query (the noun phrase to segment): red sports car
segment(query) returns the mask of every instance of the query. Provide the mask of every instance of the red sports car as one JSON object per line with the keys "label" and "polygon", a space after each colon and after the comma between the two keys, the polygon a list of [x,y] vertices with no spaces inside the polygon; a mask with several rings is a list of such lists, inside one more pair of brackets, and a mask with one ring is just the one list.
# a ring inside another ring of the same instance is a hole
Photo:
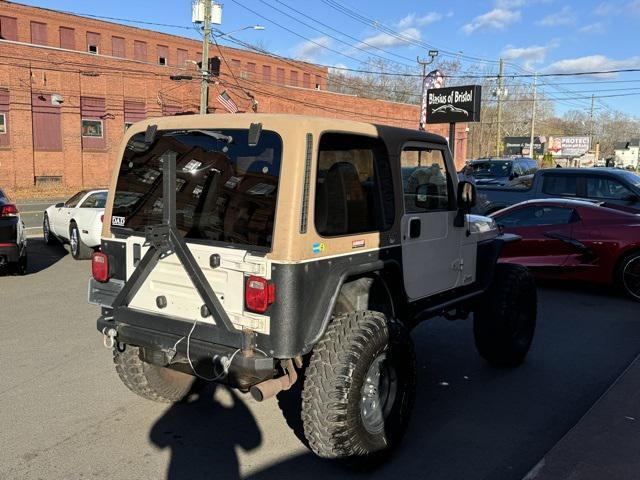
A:
{"label": "red sports car", "polygon": [[505,232],[517,234],[522,237],[522,241],[507,244],[502,252],[501,261],[525,265],[541,278],[577,280],[616,285],[634,299],[640,301],[640,215],[588,201],[564,199],[540,199],[521,203],[495,213],[491,215]]}

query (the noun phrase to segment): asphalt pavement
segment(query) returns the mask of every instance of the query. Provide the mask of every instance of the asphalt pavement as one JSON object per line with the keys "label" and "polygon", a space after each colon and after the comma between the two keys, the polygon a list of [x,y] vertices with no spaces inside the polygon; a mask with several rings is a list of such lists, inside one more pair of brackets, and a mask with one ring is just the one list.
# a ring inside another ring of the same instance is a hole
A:
{"label": "asphalt pavement", "polygon": [[[0,359],[2,366],[0,391],[0,479],[78,479],[82,478],[215,479],[353,478],[354,472],[312,456],[296,436],[300,420],[290,412],[285,420],[275,399],[259,404],[249,397],[223,388],[211,388],[181,404],[170,406],[146,401],[129,392],[120,382],[94,323],[99,309],[85,303],[90,262],[76,262],[60,247],[47,248],[38,238],[29,242],[30,260],[29,275],[22,277],[0,277]],[[539,323],[532,350],[525,364],[514,370],[492,369],[479,358],[474,349],[470,322],[438,319],[420,325],[413,333],[419,361],[418,396],[409,431],[399,450],[385,466],[367,475],[372,478],[485,479],[521,480],[572,428],[640,352],[640,324],[638,304],[597,288],[541,286]],[[281,397],[281,405],[292,405],[290,397]]]}

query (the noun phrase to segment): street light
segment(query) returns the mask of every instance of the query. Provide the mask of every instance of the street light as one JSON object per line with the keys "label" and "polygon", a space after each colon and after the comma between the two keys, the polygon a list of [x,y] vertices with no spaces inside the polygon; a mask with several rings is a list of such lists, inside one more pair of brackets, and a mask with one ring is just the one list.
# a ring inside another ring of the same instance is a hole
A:
{"label": "street light", "polygon": [[256,24],[257,25],[247,26],[243,27],[226,33],[216,29],[217,34],[212,35],[216,38],[224,37],[242,31],[251,29],[254,30],[260,31],[265,30],[266,27],[262,25]]}

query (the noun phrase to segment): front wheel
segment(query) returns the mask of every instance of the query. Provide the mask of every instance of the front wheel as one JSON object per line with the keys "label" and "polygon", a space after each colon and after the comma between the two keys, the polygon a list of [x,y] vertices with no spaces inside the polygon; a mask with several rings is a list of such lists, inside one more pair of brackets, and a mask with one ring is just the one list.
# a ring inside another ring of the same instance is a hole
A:
{"label": "front wheel", "polygon": [[74,259],[79,260],[89,259],[91,256],[92,249],[85,244],[82,240],[77,224],[74,221],[70,226],[69,237],[69,241],[71,253]]}
{"label": "front wheel", "polygon": [[383,457],[399,443],[407,427],[413,405],[415,392],[415,357],[412,342],[407,330],[400,324],[388,320],[384,314],[372,311],[358,311],[335,317],[329,325],[324,336],[315,347],[306,374],[302,396],[302,414],[305,436],[311,449],[319,456],[325,458],[363,457],[369,459]]}
{"label": "front wheel", "polygon": [[617,273],[617,281],[627,295],[631,298],[637,301],[640,301],[640,252],[636,251],[626,256],[620,263]]}
{"label": "front wheel", "polygon": [[57,240],[51,231],[50,225],[50,221],[47,214],[45,212],[43,222],[43,236],[44,242],[48,245],[54,245],[58,243]]}
{"label": "front wheel", "polygon": [[530,348],[535,331],[537,312],[537,292],[533,276],[526,267],[514,264],[497,264],[492,285],[486,294],[481,304],[474,313],[474,335],[476,347],[480,355],[492,365],[502,367],[512,367],[521,364],[524,360]]}

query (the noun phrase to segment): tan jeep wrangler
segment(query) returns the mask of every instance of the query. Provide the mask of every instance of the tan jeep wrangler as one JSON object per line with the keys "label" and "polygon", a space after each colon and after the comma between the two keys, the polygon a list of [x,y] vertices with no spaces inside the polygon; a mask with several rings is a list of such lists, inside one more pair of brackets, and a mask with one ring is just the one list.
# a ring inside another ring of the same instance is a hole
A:
{"label": "tan jeep wrangler", "polygon": [[125,385],[140,396],[156,401],[177,402],[188,394],[196,377],[226,384],[264,400],[302,381],[301,412],[307,444],[320,457],[381,457],[398,444],[409,422],[415,391],[415,359],[409,329],[431,317],[464,318],[474,312],[474,334],[479,353],[493,365],[515,366],[524,360],[533,338],[536,318],[536,290],[530,273],[521,266],[496,263],[503,243],[519,238],[500,234],[492,219],[468,214],[476,199],[472,184],[458,181],[445,139],[427,132],[341,120],[287,115],[239,114],[153,118],[133,125],[126,133],[112,181],[105,214],[101,253],[94,254],[88,300],[103,307],[97,326],[113,350],[117,372]]}

